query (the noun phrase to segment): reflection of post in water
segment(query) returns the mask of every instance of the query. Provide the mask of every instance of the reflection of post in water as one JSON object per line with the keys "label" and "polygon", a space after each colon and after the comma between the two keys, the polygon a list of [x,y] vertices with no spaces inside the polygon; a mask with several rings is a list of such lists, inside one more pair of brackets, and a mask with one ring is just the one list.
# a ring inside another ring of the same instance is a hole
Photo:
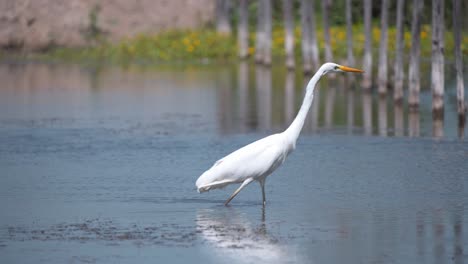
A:
{"label": "reflection of post in water", "polygon": [[367,92],[363,92],[362,96],[363,110],[363,123],[364,131],[365,135],[372,135],[372,94]]}
{"label": "reflection of post in water", "polygon": [[455,214],[453,218],[454,224],[453,222],[454,242],[454,254],[453,252],[454,259],[454,263],[457,264],[461,264],[464,262],[463,241],[463,205],[460,206],[457,206],[456,210],[455,208]]}
{"label": "reflection of post in water", "polygon": [[466,121],[465,115],[458,115],[458,137],[462,139],[463,137],[464,139],[464,133]]}
{"label": "reflection of post in water", "polygon": [[218,101],[218,107],[219,111],[218,112],[219,124],[221,124],[221,131],[224,135],[224,133],[228,133],[233,131],[234,121],[232,99],[232,82],[229,81],[229,74],[224,71],[217,75],[216,82],[216,87],[220,87],[217,91]]}
{"label": "reflection of post in water", "polygon": [[293,71],[287,71],[286,75],[285,84],[285,94],[284,98],[285,102],[285,124],[286,128],[293,120],[295,115],[295,72]]}
{"label": "reflection of post in water", "polygon": [[384,137],[387,136],[387,128],[388,124],[387,119],[387,103],[386,96],[379,96],[378,105],[378,123],[379,135]]}
{"label": "reflection of post in water", "polygon": [[271,119],[271,88],[271,69],[268,67],[264,67],[257,64],[255,74],[256,72],[256,78],[257,104],[256,102],[257,108],[257,112],[258,128],[264,131],[270,129]]}
{"label": "reflection of post in water", "polygon": [[336,91],[336,83],[331,80],[326,83],[327,89],[326,87],[327,92],[325,110],[325,125],[326,129],[330,129],[333,125],[333,119],[334,107]]}
{"label": "reflection of post in water", "polygon": [[397,100],[394,105],[394,130],[395,136],[396,136],[400,137],[404,135],[404,124],[403,111],[403,107],[401,103],[401,100],[400,102]]}
{"label": "reflection of post in water", "polygon": [[249,81],[248,74],[248,64],[246,61],[242,61],[239,63],[238,76],[238,94],[239,98],[238,113],[238,122],[239,128],[241,132],[246,132],[248,129],[249,118],[248,117],[249,110],[248,99],[248,85]]}
{"label": "reflection of post in water", "polygon": [[443,131],[444,121],[442,117],[442,116],[439,115],[439,113],[435,113],[437,114],[433,114],[433,127],[432,125],[433,131],[433,137],[438,138],[439,138],[443,137],[444,133]]}
{"label": "reflection of post in water", "polygon": [[433,253],[434,255],[435,263],[443,263],[445,258],[444,256],[445,254],[445,238],[444,240],[445,227],[443,221],[444,215],[442,214],[446,211],[440,210],[438,210],[434,212],[433,226],[433,230],[434,234],[433,233],[434,241]]}
{"label": "reflection of post in water", "polygon": [[424,238],[426,237],[425,230],[425,222],[424,215],[422,212],[418,212],[416,216],[416,224],[417,250],[417,254],[423,262],[421,263],[424,263],[426,253],[425,252],[426,245],[425,244],[426,239]]}
{"label": "reflection of post in water", "polygon": [[419,113],[419,109],[415,107],[410,107],[409,110],[408,124],[408,128],[409,136],[412,137],[416,137],[420,136],[420,126]]}
{"label": "reflection of post in water", "polygon": [[352,134],[354,126],[354,108],[355,110],[354,101],[354,95],[355,97],[354,91],[354,87],[350,86],[349,85],[347,90],[346,88],[347,102],[347,123],[348,133]]}

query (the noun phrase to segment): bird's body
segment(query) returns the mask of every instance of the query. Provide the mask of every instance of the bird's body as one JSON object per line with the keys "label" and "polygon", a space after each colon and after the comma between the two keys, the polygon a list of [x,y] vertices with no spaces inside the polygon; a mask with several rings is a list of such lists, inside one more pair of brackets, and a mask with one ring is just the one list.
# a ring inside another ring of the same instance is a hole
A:
{"label": "bird's body", "polygon": [[307,86],[305,97],[298,114],[290,126],[284,132],[268,136],[243,147],[229,154],[223,158],[215,162],[213,166],[202,174],[195,183],[199,192],[203,192],[218,188],[222,188],[229,184],[238,183],[242,183],[240,187],[236,190],[226,202],[226,205],[246,186],[253,181],[258,181],[262,188],[263,203],[265,204],[265,193],[264,189],[265,179],[284,162],[286,158],[295,148],[296,142],[304,123],[313,99],[313,92],[316,84],[319,80],[321,76],[331,71],[342,71],[363,72],[359,70],[342,66],[332,63],[325,63],[312,78]]}
{"label": "bird's body", "polygon": [[249,178],[260,181],[273,172],[277,167],[281,165],[292,150],[291,142],[281,133],[260,139],[235,151],[219,160],[208,170],[204,172],[196,182],[199,191],[202,192],[217,188],[221,188],[232,183],[241,183]]}

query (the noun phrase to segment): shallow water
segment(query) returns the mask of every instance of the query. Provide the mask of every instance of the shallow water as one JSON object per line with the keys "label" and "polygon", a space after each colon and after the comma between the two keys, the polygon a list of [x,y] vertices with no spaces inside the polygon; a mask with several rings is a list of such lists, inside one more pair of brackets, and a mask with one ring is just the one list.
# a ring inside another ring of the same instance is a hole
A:
{"label": "shallow water", "polygon": [[467,263],[468,233],[468,149],[464,127],[458,127],[453,89],[447,88],[444,122],[432,122],[429,91],[423,90],[419,112],[409,112],[406,106],[394,106],[389,98],[361,94],[358,83],[349,89],[349,80],[341,76],[322,82],[296,150],[279,170],[269,177],[266,186],[268,205],[262,209],[260,188],[255,184],[247,186],[228,208],[222,204],[236,186],[201,194],[196,193],[194,182],[214,161],[249,142],[285,128],[293,118],[302,100],[303,79],[301,74],[289,75],[277,67],[270,71],[246,65],[224,67],[196,66],[153,68],[131,66],[127,68],[12,63],[0,65],[0,244],[0,257],[4,263],[114,263],[118,262],[153,263],[233,262],[240,263]]}

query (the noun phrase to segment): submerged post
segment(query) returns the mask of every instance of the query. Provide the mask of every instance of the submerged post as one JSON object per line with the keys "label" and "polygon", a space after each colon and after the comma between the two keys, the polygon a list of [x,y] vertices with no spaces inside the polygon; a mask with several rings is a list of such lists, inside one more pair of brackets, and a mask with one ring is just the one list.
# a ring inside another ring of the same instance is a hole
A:
{"label": "submerged post", "polygon": [[238,32],[238,45],[239,49],[238,54],[239,58],[243,59],[247,58],[249,54],[248,51],[248,8],[247,1],[249,0],[239,0],[239,11]]}
{"label": "submerged post", "polygon": [[353,52],[352,27],[352,7],[351,0],[346,0],[346,15],[347,35],[346,33],[347,39],[347,61],[348,65],[355,65],[355,60]]}
{"label": "submerged post", "polygon": [[412,21],[411,36],[412,40],[410,54],[409,71],[408,75],[409,87],[409,95],[408,102],[410,108],[417,108],[419,105],[420,78],[420,34],[421,22],[420,17],[422,12],[423,6],[423,0],[413,0],[413,12]]}
{"label": "submerged post", "polygon": [[432,3],[432,64],[431,85],[433,98],[432,105],[433,115],[439,118],[443,118],[443,111],[444,105],[443,101],[444,93],[444,18],[443,14],[444,10],[444,0],[433,0]]}
{"label": "submerged post", "polygon": [[216,28],[218,33],[230,35],[231,33],[231,25],[229,21],[229,16],[230,0],[217,0],[216,3]]}
{"label": "submerged post", "polygon": [[286,63],[286,67],[290,70],[294,69],[295,65],[294,54],[294,30],[293,9],[293,5],[292,7],[293,2],[289,0],[283,0],[284,25],[285,31],[285,45]]}
{"label": "submerged post", "polygon": [[394,96],[393,96],[395,103],[401,104],[403,97],[403,82],[404,74],[403,67],[404,69],[403,62],[403,54],[404,40],[403,35],[404,31],[403,26],[403,12],[405,1],[403,0],[398,0],[397,5],[397,10],[396,33],[396,52],[394,66]]}
{"label": "submerged post", "polygon": [[457,101],[457,110],[459,118],[459,127],[464,127],[465,121],[465,110],[464,93],[463,70],[463,63],[462,61],[463,55],[461,51],[461,8],[462,8],[460,0],[453,0],[453,21],[454,41],[456,77]]}
{"label": "submerged post", "polygon": [[265,27],[264,2],[265,1],[261,0],[258,2],[257,15],[256,35],[255,42],[255,62],[259,64],[263,62],[263,58],[264,58],[263,54],[265,38]]}
{"label": "submerged post", "polygon": [[363,75],[363,81],[362,85],[365,90],[369,91],[372,85],[372,27],[372,0],[364,0],[364,16],[365,38],[364,54],[363,61],[363,69],[365,72]]}
{"label": "submerged post", "polygon": [[380,43],[379,54],[378,77],[378,90],[380,95],[384,95],[387,93],[388,77],[388,69],[387,71],[388,64],[387,60],[388,46],[388,35],[387,31],[388,27],[388,0],[382,0],[381,12],[381,26]]}
{"label": "submerged post", "polygon": [[331,6],[331,0],[322,0],[322,7],[323,27],[324,34],[325,48],[325,60],[329,62],[333,60],[332,50],[331,46],[330,31],[329,19]]}
{"label": "submerged post", "polygon": [[264,1],[265,15],[264,19],[265,31],[264,30],[265,34],[264,45],[265,47],[264,51],[263,64],[267,66],[270,66],[272,62],[272,57],[271,53],[272,45],[272,5],[271,0],[261,0]]}
{"label": "submerged post", "polygon": [[319,54],[316,34],[315,23],[315,9],[313,0],[301,0],[301,32],[302,38],[301,42],[303,63],[303,70],[305,74],[311,74],[313,67],[318,67],[319,63]]}

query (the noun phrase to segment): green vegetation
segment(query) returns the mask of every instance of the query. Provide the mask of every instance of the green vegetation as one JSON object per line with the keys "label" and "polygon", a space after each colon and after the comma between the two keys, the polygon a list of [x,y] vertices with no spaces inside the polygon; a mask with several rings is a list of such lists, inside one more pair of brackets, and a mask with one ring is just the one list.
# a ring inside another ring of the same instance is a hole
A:
{"label": "green vegetation", "polygon": [[[92,47],[79,49],[63,48],[56,48],[42,54],[26,55],[30,58],[37,59],[75,61],[103,61],[115,63],[145,62],[150,63],[226,61],[236,60],[237,54],[236,37],[217,34],[214,30],[198,30],[196,31],[170,31],[151,36],[147,35],[139,35],[133,38],[123,40],[115,44],[104,41],[100,41]],[[346,31],[345,26],[336,26],[331,28],[333,54],[337,59],[346,57]],[[284,55],[284,32],[282,27],[275,27],[273,31],[272,53],[275,59],[282,59]],[[354,45],[354,51],[357,56],[362,55],[365,39],[363,25],[355,25],[353,29]],[[426,25],[422,27],[421,38],[421,56],[429,58],[431,54],[431,38],[430,26]],[[453,57],[453,37],[451,32],[447,32],[445,45],[446,55],[449,59]],[[295,29],[295,51],[299,62],[301,50],[300,41],[301,36],[300,27]],[[389,28],[389,50],[391,58],[395,47],[395,28]],[[373,45],[377,53],[380,36],[380,29],[374,26],[373,33]],[[254,54],[255,32],[250,32],[249,55]],[[408,54],[411,43],[411,37],[409,32],[405,32],[405,52]],[[462,45],[463,54],[468,54],[468,36],[463,36]],[[317,28],[318,40],[322,53],[323,33],[321,28]]]}

